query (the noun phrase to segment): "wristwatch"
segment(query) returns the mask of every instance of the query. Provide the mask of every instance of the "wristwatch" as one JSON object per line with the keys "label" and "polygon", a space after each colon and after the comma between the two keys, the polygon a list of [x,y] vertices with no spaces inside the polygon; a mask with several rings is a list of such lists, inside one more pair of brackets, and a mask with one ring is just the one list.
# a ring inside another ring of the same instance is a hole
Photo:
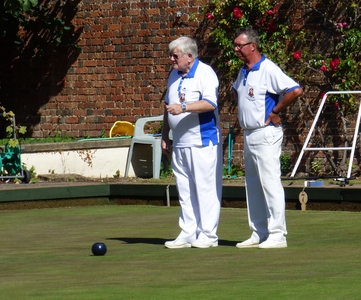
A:
{"label": "wristwatch", "polygon": [[187,104],[184,102],[181,103],[182,112],[185,113],[187,109]]}

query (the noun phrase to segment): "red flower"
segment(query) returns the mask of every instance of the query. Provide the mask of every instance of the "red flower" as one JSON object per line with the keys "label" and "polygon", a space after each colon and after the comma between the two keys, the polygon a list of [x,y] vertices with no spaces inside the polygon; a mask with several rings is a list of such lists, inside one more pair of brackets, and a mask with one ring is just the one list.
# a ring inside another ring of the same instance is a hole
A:
{"label": "red flower", "polygon": [[275,24],[272,22],[271,22],[267,24],[266,27],[266,31],[270,33],[274,32],[275,30]]}
{"label": "red flower", "polygon": [[337,23],[337,27],[341,29],[343,28],[347,28],[347,26],[348,26],[346,22],[341,22],[343,23]]}
{"label": "red flower", "polygon": [[339,109],[340,108],[340,104],[338,102],[334,102],[336,103],[334,104],[335,108]]}
{"label": "red flower", "polygon": [[330,67],[333,71],[337,71],[337,67],[338,67],[340,63],[340,59],[338,58],[334,58],[330,63]]}
{"label": "red flower", "polygon": [[263,18],[262,18],[259,23],[261,27],[262,26],[266,23],[266,20]]}
{"label": "red flower", "polygon": [[240,8],[236,7],[235,7],[233,11],[233,16],[234,18],[239,19],[243,17],[243,13]]}
{"label": "red flower", "polygon": [[213,20],[214,18],[215,17],[211,14],[213,13],[207,13],[206,15],[208,19]]}
{"label": "red flower", "polygon": [[327,70],[327,66],[326,65],[322,65],[320,68],[320,69],[322,72],[326,72]]}
{"label": "red flower", "polygon": [[276,13],[277,9],[274,7],[275,8],[266,11],[266,14],[270,16]]}
{"label": "red flower", "polygon": [[295,60],[299,60],[301,57],[301,52],[300,51],[296,51],[293,53],[293,57]]}

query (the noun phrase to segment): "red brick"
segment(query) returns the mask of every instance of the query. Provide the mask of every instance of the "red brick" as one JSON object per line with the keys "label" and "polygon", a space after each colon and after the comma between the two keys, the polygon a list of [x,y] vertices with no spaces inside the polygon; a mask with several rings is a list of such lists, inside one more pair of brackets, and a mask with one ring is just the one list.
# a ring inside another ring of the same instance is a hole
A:
{"label": "red brick", "polygon": [[[51,91],[52,97],[41,99],[42,103],[38,110],[40,117],[40,124],[32,124],[32,136],[42,137],[51,134],[58,128],[67,135],[79,137],[86,135],[98,137],[103,129],[108,130],[116,120],[127,120],[133,122],[140,116],[163,114],[163,100],[170,68],[168,45],[171,40],[182,35],[194,36],[197,32],[198,21],[189,21],[190,13],[200,20],[204,17],[200,7],[209,0],[144,1],[94,0],[88,3],[80,2],[73,24],[81,30],[79,45],[81,50],[75,60],[69,62],[70,66],[61,87],[53,84],[57,89]],[[238,131],[234,148],[234,160],[242,160],[243,142],[242,133],[237,124],[237,109],[232,100],[220,98],[220,105],[222,126],[233,125]],[[293,15],[294,21],[292,25],[297,29],[304,25],[305,15],[310,12],[310,7],[293,4],[294,8]],[[287,139],[298,145],[302,144],[307,130],[301,129]],[[175,22],[177,11],[182,12],[180,20],[185,23],[185,28]],[[313,100],[317,99],[320,89],[316,88],[312,93]],[[302,116],[305,120],[313,118],[309,112],[303,112]],[[299,107],[290,108],[290,115],[299,112]],[[289,117],[288,123],[295,127],[298,122]],[[319,4],[320,1],[311,1],[307,6]],[[313,78],[316,85],[320,82],[320,78]],[[227,135],[228,130],[224,127],[223,136]],[[310,126],[313,121],[308,121],[304,126]],[[202,28],[207,36],[209,29]],[[70,114],[57,116],[61,112]],[[278,8],[284,1],[278,1]],[[58,83],[63,80],[55,77]],[[352,127],[351,121],[347,128]],[[176,3],[171,8],[170,3]],[[317,23],[309,25],[315,27]],[[335,121],[334,127],[338,126]]]}

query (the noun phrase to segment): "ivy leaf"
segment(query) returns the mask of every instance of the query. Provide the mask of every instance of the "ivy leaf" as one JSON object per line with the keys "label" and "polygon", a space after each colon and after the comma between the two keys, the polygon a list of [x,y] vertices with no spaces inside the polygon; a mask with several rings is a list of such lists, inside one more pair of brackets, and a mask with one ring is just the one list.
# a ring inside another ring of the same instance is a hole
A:
{"label": "ivy leaf", "polygon": [[19,142],[17,139],[9,139],[8,144],[9,146],[14,148],[14,147],[18,146]]}
{"label": "ivy leaf", "polygon": [[26,126],[20,126],[19,131],[20,134],[25,134],[27,131]]}
{"label": "ivy leaf", "polygon": [[30,10],[31,4],[29,0],[24,0],[22,4],[23,4],[23,9],[26,13],[27,12]]}
{"label": "ivy leaf", "polygon": [[12,134],[13,132],[13,126],[10,125],[6,127],[6,131],[9,135],[9,133]]}
{"label": "ivy leaf", "polygon": [[36,0],[30,0],[31,3],[33,7],[36,7],[38,5],[38,1]]}

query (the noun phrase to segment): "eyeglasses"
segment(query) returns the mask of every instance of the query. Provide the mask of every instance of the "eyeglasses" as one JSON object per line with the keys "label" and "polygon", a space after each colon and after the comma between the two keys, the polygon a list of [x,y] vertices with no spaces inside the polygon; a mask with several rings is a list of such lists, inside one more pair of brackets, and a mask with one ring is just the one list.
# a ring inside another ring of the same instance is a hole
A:
{"label": "eyeglasses", "polygon": [[238,48],[240,50],[244,47],[252,43],[253,42],[247,42],[249,43],[241,44],[234,44],[233,46],[236,50]]}
{"label": "eyeglasses", "polygon": [[176,55],[178,54],[172,54],[171,52],[170,57],[171,58],[175,58],[173,59],[177,60],[185,55],[186,54],[182,54],[181,56]]}

